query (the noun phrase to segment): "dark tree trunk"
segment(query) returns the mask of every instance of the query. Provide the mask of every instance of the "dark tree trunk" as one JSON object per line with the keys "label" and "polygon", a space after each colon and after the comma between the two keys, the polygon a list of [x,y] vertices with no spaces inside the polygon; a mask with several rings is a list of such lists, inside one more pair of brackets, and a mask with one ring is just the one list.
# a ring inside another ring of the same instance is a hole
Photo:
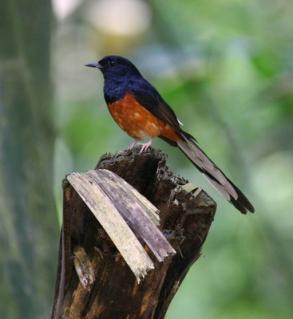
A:
{"label": "dark tree trunk", "polygon": [[[160,152],[152,149],[140,155],[136,148],[133,152],[126,151],[113,155],[105,155],[97,165],[97,169],[107,169],[117,174],[134,187],[159,209],[160,221],[160,228],[165,234],[176,251],[175,255],[167,257],[163,262],[159,263],[147,249],[154,262],[155,268],[148,273],[143,281],[139,284],[131,271],[101,226],[72,186],[66,181],[64,185],[64,221],[60,251],[58,276],[56,284],[56,292],[52,318],[123,319],[159,319],[163,318],[172,299],[190,267],[199,257],[202,246],[205,240],[214,217],[216,205],[212,199],[204,192],[190,184],[187,180],[173,175],[166,165],[164,155]],[[93,282],[85,286],[82,281]],[[78,277],[77,272],[82,273]]]}

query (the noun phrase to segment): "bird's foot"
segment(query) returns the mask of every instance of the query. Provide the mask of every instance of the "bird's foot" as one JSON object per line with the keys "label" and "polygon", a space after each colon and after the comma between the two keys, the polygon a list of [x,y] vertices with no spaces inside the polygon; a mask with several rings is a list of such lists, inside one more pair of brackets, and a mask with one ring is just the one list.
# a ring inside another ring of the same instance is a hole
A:
{"label": "bird's foot", "polygon": [[147,143],[141,144],[141,148],[139,152],[139,154],[143,153],[145,151],[151,146],[152,142],[152,140],[148,141]]}

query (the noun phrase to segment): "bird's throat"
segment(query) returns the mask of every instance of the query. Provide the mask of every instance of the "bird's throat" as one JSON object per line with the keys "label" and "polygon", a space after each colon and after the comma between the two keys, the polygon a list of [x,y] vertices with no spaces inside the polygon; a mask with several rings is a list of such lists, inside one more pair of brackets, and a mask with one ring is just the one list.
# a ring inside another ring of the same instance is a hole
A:
{"label": "bird's throat", "polygon": [[104,89],[104,95],[106,103],[109,104],[113,103],[123,98],[126,93],[127,82],[124,78],[120,79],[116,79],[110,78],[109,79],[105,78]]}

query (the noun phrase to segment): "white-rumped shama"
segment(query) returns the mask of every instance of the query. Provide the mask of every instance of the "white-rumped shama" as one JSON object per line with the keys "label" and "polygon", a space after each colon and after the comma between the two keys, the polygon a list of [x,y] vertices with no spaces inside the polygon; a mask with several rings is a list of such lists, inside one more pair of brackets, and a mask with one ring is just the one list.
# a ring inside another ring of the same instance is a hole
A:
{"label": "white-rumped shama", "polygon": [[86,64],[89,67],[98,68],[102,73],[104,77],[104,96],[110,112],[113,118],[122,129],[137,141],[149,138],[149,142],[142,145],[142,151],[146,149],[151,143],[152,138],[159,137],[174,146],[178,146],[179,148],[187,157],[207,178],[225,198],[237,208],[241,213],[246,214],[247,211],[254,212],[254,208],[247,198],[240,190],[216,165],[204,152],[198,145],[194,137],[182,130],[179,122],[174,112],[164,100],[156,89],[146,80],[143,77],[137,68],[128,59],[118,56],[106,56],[98,62]]}

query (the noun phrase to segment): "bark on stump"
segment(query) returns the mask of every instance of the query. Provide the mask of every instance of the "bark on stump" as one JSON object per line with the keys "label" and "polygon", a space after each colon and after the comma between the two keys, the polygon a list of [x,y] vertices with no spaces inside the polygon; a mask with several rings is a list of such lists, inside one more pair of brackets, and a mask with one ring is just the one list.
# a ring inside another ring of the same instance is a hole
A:
{"label": "bark on stump", "polygon": [[154,267],[139,284],[125,261],[104,230],[80,197],[66,179],[64,183],[64,217],[59,252],[59,261],[55,297],[52,314],[52,318],[121,319],[159,319],[163,318],[172,299],[190,267],[199,258],[202,245],[206,238],[215,214],[216,204],[206,193],[189,183],[186,179],[174,175],[167,167],[164,154],[152,148],[140,155],[138,149],[122,151],[114,155],[108,154],[104,155],[97,165],[96,169],[106,169],[118,175],[135,188],[159,209],[160,221],[160,230],[164,233],[175,250],[177,254],[168,257],[162,262],[158,262],[149,248],[144,245],[147,252],[153,260]]}

